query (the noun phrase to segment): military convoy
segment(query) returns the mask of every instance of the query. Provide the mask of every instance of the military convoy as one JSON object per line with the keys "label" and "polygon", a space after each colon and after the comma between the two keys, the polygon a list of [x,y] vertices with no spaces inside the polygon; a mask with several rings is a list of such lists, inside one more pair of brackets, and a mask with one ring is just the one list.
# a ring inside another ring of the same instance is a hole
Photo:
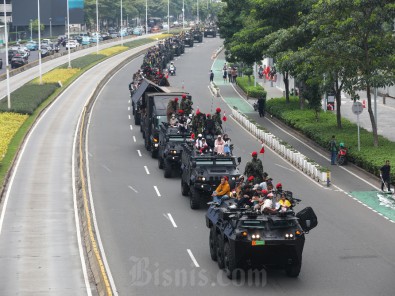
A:
{"label": "military convoy", "polygon": [[195,29],[191,31],[193,36],[193,40],[199,42],[197,43],[202,43],[203,41],[203,33],[197,28],[195,28]]}
{"label": "military convoy", "polygon": [[[203,204],[210,204],[206,216],[206,225],[209,229],[209,249],[212,260],[217,261],[219,268],[225,270],[227,276],[231,279],[240,276],[241,271],[254,268],[258,270],[271,266],[284,269],[288,277],[297,277],[301,271],[302,261],[302,256],[306,234],[318,225],[317,218],[313,210],[308,207],[296,214],[293,209],[299,200],[292,197],[292,192],[285,191],[287,198],[293,205],[285,211],[274,211],[269,214],[238,203],[238,199],[221,199],[220,203],[212,202],[212,193],[218,186],[222,177],[228,177],[230,187],[234,189],[240,174],[238,167],[242,158],[231,155],[217,155],[210,150],[204,152],[196,150],[192,132],[185,126],[171,126],[168,116],[168,105],[171,100],[192,99],[189,95],[183,91],[171,87],[161,86],[145,78],[140,78],[138,89],[131,89],[132,108],[135,124],[140,126],[145,146],[153,158],[158,157],[158,167],[164,170],[164,178],[170,178],[174,172],[181,172],[181,194],[189,197],[191,209],[198,209]],[[202,32],[194,31],[192,38],[201,42]],[[204,135],[208,141],[208,135]]]}
{"label": "military convoy", "polygon": [[205,154],[199,153],[191,143],[185,143],[181,159],[181,166],[182,170],[181,181],[181,193],[185,196],[189,196],[191,209],[198,209],[203,202],[210,202],[212,198],[211,196],[220,183],[221,177],[226,176],[229,178],[229,182],[232,188],[240,174],[238,167],[241,161],[240,157],[217,155],[210,153]]}
{"label": "military convoy", "polygon": [[[209,245],[211,258],[218,263],[219,269],[224,269],[228,278],[232,279],[240,276],[242,270],[253,269],[260,270],[264,267],[272,267],[285,269],[286,274],[290,277],[297,277],[301,271],[303,250],[305,239],[305,234],[317,226],[317,218],[313,210],[308,207],[296,214],[291,209],[283,213],[273,214],[265,214],[246,208],[239,208],[234,200],[226,200],[219,204],[212,204],[206,214],[206,226],[210,229],[209,236]],[[289,199],[296,203],[292,198],[292,193],[289,192]]]}
{"label": "military convoy", "polygon": [[184,45],[188,45],[189,47],[193,47],[194,45],[194,39],[193,35],[189,32],[185,32],[184,36],[183,34],[183,39]]}

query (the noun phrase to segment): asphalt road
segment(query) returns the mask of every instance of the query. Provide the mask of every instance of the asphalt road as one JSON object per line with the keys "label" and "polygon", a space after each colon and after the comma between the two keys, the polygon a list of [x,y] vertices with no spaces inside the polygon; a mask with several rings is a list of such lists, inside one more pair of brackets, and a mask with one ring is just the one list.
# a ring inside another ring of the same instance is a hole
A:
{"label": "asphalt road", "polygon": [[[138,50],[135,49],[112,57],[88,71],[69,86],[62,94],[41,116],[32,129],[21,150],[11,176],[2,204],[0,219],[0,295],[60,295],[65,296],[92,295],[88,275],[84,264],[83,251],[79,242],[80,238],[78,216],[73,185],[73,144],[79,117],[87,101],[100,80],[116,65]],[[141,46],[140,50],[148,46]]]}
{"label": "asphalt road", "polygon": [[[108,263],[119,295],[286,295],[393,295],[395,273],[394,252],[395,235],[394,224],[359,203],[345,193],[370,187],[350,174],[344,174],[341,179],[335,181],[339,187],[326,188],[311,180],[268,149],[263,157],[264,167],[277,183],[281,181],[285,189],[293,191],[295,196],[303,200],[296,210],[309,206],[313,207],[319,219],[319,226],[307,234],[301,274],[297,279],[288,278],[282,270],[271,270],[262,273],[262,279],[230,281],[210,258],[208,243],[209,232],[204,223],[205,209],[194,211],[190,209],[188,199],[180,195],[180,178],[165,179],[155,160],[145,150],[139,127],[133,124],[127,86],[142,60],[137,59],[117,73],[101,93],[93,110],[89,128],[89,170],[96,217]],[[195,110],[199,107],[202,112],[211,113],[218,107],[227,112],[229,120],[224,125],[235,146],[234,154],[242,157],[241,172],[251,152],[260,148],[260,144],[229,117],[230,110],[221,99],[212,97],[207,87],[209,78],[208,73],[213,62],[210,58],[212,54],[220,45],[220,39],[206,38],[201,46],[197,44],[176,61],[177,76],[169,78],[172,86],[183,87],[192,94]],[[301,146],[301,152],[307,149]]]}

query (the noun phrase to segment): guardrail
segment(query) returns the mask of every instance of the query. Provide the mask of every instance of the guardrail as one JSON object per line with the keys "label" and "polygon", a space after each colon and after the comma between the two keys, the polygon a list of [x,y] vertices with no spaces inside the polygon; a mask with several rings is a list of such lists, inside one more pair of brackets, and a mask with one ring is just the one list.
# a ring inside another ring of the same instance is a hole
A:
{"label": "guardrail", "polygon": [[316,181],[324,183],[328,186],[330,185],[331,177],[329,169],[324,168],[318,165],[318,164],[311,160],[288,144],[282,141],[271,133],[265,131],[262,127],[255,123],[249,120],[246,116],[235,109],[232,109],[232,117],[254,136],[265,144],[278,154],[295,166],[297,168]]}

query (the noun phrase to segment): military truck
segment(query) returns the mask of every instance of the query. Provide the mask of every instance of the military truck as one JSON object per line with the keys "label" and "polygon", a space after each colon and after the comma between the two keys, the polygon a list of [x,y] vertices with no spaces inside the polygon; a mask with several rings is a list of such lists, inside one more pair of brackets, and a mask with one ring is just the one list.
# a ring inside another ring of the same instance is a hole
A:
{"label": "military truck", "polygon": [[238,167],[241,161],[241,157],[217,155],[215,155],[210,152],[206,154],[202,154],[197,151],[192,143],[187,143],[183,145],[183,151],[181,159],[181,167],[182,171],[181,180],[181,193],[185,196],[189,196],[191,209],[199,209],[202,202],[210,202],[212,199],[211,194],[218,186],[222,177],[227,176],[232,189],[240,173]]}
{"label": "military truck", "polygon": [[172,46],[172,50],[174,54],[174,56],[179,56],[185,52],[185,47],[182,41],[178,39],[174,39],[171,45]]}
{"label": "military truck", "polygon": [[143,134],[144,141],[146,149],[151,152],[152,158],[156,158],[158,154],[159,142],[159,128],[162,123],[167,121],[167,106],[169,101],[177,97],[180,102],[184,93],[190,100],[191,98],[188,94],[182,91],[175,88],[169,87],[161,87],[162,92],[145,93],[145,100],[146,106],[144,115],[141,121],[141,130]]}
{"label": "military truck", "polygon": [[206,38],[208,36],[213,36],[211,37],[215,38],[217,34],[217,30],[215,26],[206,26],[204,29],[204,37]]}
{"label": "military truck", "polygon": [[179,172],[181,167],[181,157],[183,149],[183,144],[190,139],[190,130],[183,130],[178,127],[173,127],[166,123],[162,123],[159,130],[159,136],[158,159],[158,166],[160,169],[164,169],[164,178],[170,178],[173,172]]}
{"label": "military truck", "polygon": [[203,33],[197,28],[192,30],[193,40],[199,42],[197,43],[202,43],[203,41]]}
{"label": "military truck", "polygon": [[219,268],[224,269],[229,279],[240,277],[242,270],[254,269],[259,271],[264,267],[273,267],[285,269],[286,274],[290,277],[297,277],[301,270],[303,249],[305,240],[305,234],[317,226],[318,220],[312,208],[308,207],[295,215],[292,208],[285,212],[279,212],[275,214],[265,214],[246,208],[239,208],[235,199],[228,199],[211,205],[206,214],[206,226],[210,229],[209,240],[210,253],[212,260],[217,261]]}
{"label": "military truck", "polygon": [[166,90],[149,80],[144,78],[138,88],[132,91],[131,90],[131,95],[132,113],[134,116],[134,121],[135,125],[140,125],[142,116],[144,114],[146,106],[145,98],[145,94],[147,93],[156,92],[166,92],[164,91]]}

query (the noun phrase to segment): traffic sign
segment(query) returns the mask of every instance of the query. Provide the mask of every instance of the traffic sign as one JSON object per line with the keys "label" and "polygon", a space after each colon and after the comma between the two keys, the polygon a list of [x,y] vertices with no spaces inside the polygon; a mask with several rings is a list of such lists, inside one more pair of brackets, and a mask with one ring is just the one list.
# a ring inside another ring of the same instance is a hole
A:
{"label": "traffic sign", "polygon": [[356,115],[360,115],[363,111],[363,104],[361,102],[357,101],[353,103],[352,108],[352,112]]}

